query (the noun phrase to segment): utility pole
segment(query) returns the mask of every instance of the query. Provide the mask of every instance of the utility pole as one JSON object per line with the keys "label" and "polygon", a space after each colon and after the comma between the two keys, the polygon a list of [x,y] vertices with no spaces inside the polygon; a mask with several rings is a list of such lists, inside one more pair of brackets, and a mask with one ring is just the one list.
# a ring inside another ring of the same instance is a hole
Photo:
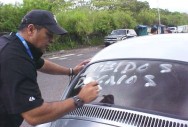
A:
{"label": "utility pole", "polygon": [[157,0],[158,10],[158,35],[159,33],[159,27],[160,29],[160,33],[161,31],[161,22],[160,15],[159,4],[159,0]]}

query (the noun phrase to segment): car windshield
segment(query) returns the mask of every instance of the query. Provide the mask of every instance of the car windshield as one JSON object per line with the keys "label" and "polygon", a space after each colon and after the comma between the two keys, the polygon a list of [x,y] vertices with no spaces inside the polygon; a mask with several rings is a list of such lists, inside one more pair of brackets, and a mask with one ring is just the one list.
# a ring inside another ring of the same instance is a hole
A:
{"label": "car windshield", "polygon": [[149,111],[159,112],[178,116],[182,116],[188,118],[188,79],[187,77],[188,73],[188,69],[186,63],[178,63],[173,61],[137,60],[117,60],[115,61],[105,61],[92,64],[79,76],[79,80],[77,80],[75,84],[74,90],[78,88],[83,85],[83,80],[86,78],[91,77],[99,82],[102,89],[99,96],[93,103],[97,104],[97,103],[101,104],[102,103],[109,104],[113,106],[119,106],[123,108],[132,108]]}
{"label": "car windshield", "polygon": [[133,30],[129,30],[129,34],[132,35],[136,35],[136,32]]}
{"label": "car windshield", "polygon": [[175,30],[175,28],[171,27],[172,28],[167,28],[170,30]]}
{"label": "car windshield", "polygon": [[126,30],[114,30],[110,33],[113,35],[126,35]]}

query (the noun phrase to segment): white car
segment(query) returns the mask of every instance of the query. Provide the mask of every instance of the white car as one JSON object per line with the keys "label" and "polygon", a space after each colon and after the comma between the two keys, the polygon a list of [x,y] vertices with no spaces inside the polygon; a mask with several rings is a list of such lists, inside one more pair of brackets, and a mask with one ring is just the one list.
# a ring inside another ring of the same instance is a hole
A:
{"label": "white car", "polygon": [[137,35],[134,29],[116,29],[118,30],[113,30],[109,35],[104,37],[104,45],[107,46],[108,46],[115,43],[120,41],[123,40],[134,37],[138,36]]}
{"label": "white car", "polygon": [[166,29],[172,33],[177,33],[178,32],[177,27],[169,27]]}
{"label": "white car", "polygon": [[121,41],[125,43],[116,43],[105,48],[95,55],[87,66],[83,71],[79,73],[67,87],[63,95],[63,99],[76,95],[80,90],[84,84],[83,81],[88,78],[97,80],[102,89],[97,99],[90,104],[86,104],[82,107],[75,110],[69,113],[63,117],[51,123],[40,126],[47,127],[188,127],[188,52],[188,34],[178,34],[163,34],[151,36],[143,36]]}

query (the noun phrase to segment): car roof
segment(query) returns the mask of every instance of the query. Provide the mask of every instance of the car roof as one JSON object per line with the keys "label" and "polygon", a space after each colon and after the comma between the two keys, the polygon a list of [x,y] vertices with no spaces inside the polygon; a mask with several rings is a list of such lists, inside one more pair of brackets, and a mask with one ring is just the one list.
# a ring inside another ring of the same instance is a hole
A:
{"label": "car roof", "polygon": [[91,60],[91,62],[93,62],[110,59],[156,59],[175,60],[187,62],[188,62],[188,33],[178,33],[174,34],[163,34],[153,35],[141,36],[124,40],[121,41],[117,43],[111,45],[105,48],[96,54]]}
{"label": "car roof", "polygon": [[123,30],[134,30],[132,29],[116,29],[112,31]]}

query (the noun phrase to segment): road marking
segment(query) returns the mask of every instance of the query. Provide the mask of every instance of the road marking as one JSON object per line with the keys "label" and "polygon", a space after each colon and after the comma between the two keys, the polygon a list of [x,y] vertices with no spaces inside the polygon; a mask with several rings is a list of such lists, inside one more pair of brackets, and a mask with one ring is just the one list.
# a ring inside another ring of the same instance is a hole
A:
{"label": "road marking", "polygon": [[48,58],[51,59],[56,59],[60,57],[50,57],[52,58]]}
{"label": "road marking", "polygon": [[64,57],[76,55],[74,54],[69,54],[60,56],[56,57],[58,56],[54,57],[48,58],[52,60],[53,59],[63,59]]}
{"label": "road marking", "polygon": [[62,57],[64,58],[59,58],[60,60],[67,59],[66,57]]}
{"label": "road marking", "polygon": [[76,55],[74,54],[69,54],[65,55],[60,56],[62,57],[69,56]]}
{"label": "road marking", "polygon": [[81,56],[85,54],[83,54],[79,54],[76,56]]}

